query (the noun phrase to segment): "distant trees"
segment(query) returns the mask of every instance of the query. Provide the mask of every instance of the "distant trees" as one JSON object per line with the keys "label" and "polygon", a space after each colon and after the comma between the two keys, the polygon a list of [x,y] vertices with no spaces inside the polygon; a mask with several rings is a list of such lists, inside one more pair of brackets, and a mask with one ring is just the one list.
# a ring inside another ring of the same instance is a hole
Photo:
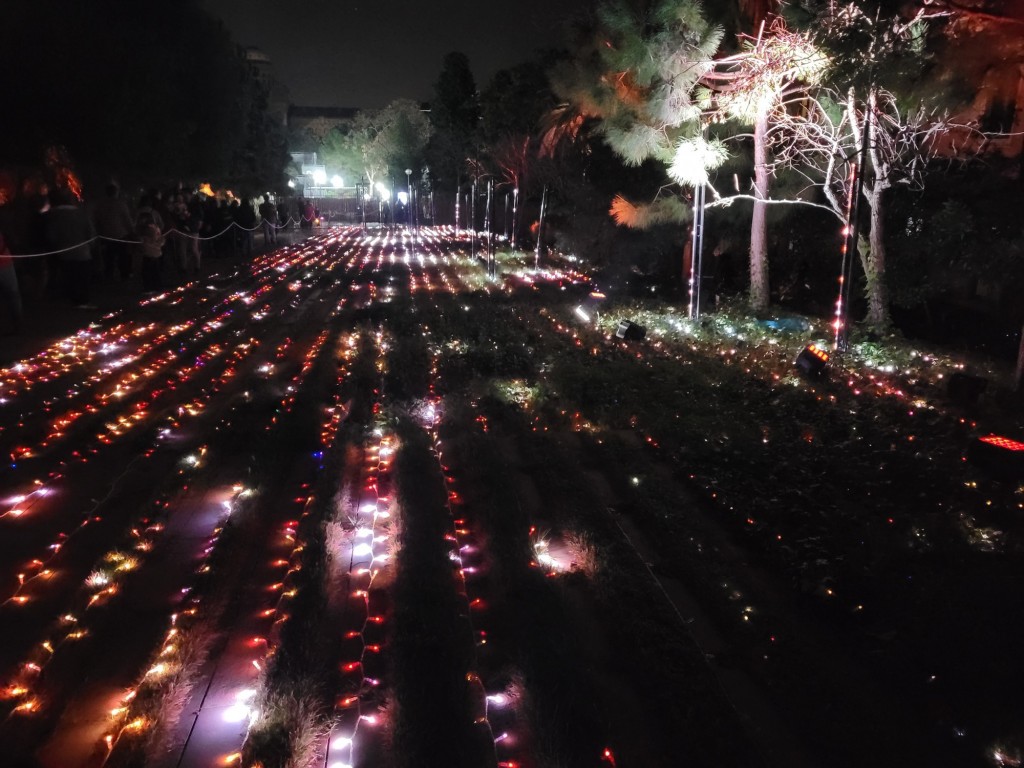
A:
{"label": "distant trees", "polygon": [[220,22],[204,10],[199,0],[182,0],[171,5],[94,0],[88,3],[41,0],[5,4],[4,27],[11,32],[0,47],[0,69],[5,72],[2,105],[6,118],[0,122],[0,161],[37,165],[46,145],[63,144],[79,165],[124,178],[142,180],[190,178],[264,187],[280,185],[286,160],[283,130],[266,117],[266,90]]}
{"label": "distant trees", "polygon": [[404,177],[404,168],[421,168],[425,149],[431,137],[431,125],[420,106],[414,101],[404,99],[393,102],[380,110],[360,111],[350,125],[333,130],[325,139],[320,150],[325,162],[356,177],[366,177],[371,186],[390,174]]}

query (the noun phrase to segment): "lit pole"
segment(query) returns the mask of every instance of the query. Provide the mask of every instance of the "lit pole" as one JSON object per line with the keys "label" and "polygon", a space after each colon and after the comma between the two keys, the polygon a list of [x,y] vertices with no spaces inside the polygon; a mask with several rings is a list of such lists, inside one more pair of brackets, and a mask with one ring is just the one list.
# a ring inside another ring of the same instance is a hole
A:
{"label": "lit pole", "polygon": [[507,242],[509,236],[509,213],[510,195],[507,190],[505,194],[504,204],[503,221],[505,238]]}
{"label": "lit pole", "polygon": [[516,250],[517,242],[518,205],[519,195],[519,189],[517,185],[513,190],[512,220],[511,237],[510,247],[513,252]]}
{"label": "lit pole", "polygon": [[542,195],[538,224],[536,248],[535,249],[535,271],[539,270],[539,267],[543,246],[544,227],[548,196],[548,186],[545,184]]}
{"label": "lit pole", "polygon": [[455,236],[457,240],[460,232],[460,211],[461,189],[461,178],[458,178],[457,181],[455,197]]}
{"label": "lit pole", "polygon": [[690,319],[695,320],[699,318],[701,306],[701,290],[703,278],[702,260],[703,252],[706,190],[706,185],[702,183],[694,187],[694,199],[693,210],[694,216],[692,237],[690,281],[690,294],[689,315]]}
{"label": "lit pole", "polygon": [[846,352],[849,346],[849,307],[854,259],[859,237],[859,208],[866,171],[870,125],[872,116],[872,103],[868,101],[866,109],[857,161],[851,168],[850,191],[847,203],[847,216],[842,249],[842,260],[841,273],[839,278],[840,290],[835,311],[835,347],[837,352]]}
{"label": "lit pole", "polygon": [[471,258],[475,259],[476,253],[476,200],[477,180],[475,177],[471,186],[471,198],[469,208],[471,240]]}
{"label": "lit pole", "polygon": [[406,225],[408,229],[412,222],[413,200],[411,182],[411,178],[412,170],[409,168],[405,168],[405,173],[407,177],[407,190],[408,198],[406,214]]}
{"label": "lit pole", "polygon": [[361,182],[360,189],[360,196],[359,203],[360,207],[362,228],[365,233],[366,230],[366,206],[368,194],[367,193],[367,184]]}
{"label": "lit pole", "polygon": [[488,178],[485,217],[485,224],[487,244],[487,256],[488,274],[493,278],[496,274],[496,265],[494,257],[492,234],[492,202],[493,180]]}

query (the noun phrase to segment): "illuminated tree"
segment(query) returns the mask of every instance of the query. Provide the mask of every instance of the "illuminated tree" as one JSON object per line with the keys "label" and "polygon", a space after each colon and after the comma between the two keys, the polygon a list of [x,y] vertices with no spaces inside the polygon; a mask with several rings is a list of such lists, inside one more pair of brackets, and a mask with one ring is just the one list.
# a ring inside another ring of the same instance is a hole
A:
{"label": "illuminated tree", "polygon": [[638,166],[651,159],[663,165],[671,183],[662,187],[651,202],[635,203],[618,194],[613,200],[610,213],[618,225],[640,228],[666,223],[684,223],[692,214],[685,200],[685,188],[708,183],[707,170],[723,162],[727,153],[720,141],[702,141],[700,120],[704,105],[698,103],[698,85],[712,67],[712,60],[721,43],[723,32],[704,18],[699,3],[688,0],[662,0],[641,11],[623,0],[613,0],[598,7],[596,28],[587,31],[575,56],[554,69],[551,84],[563,102],[549,116],[549,128],[542,139],[542,151],[551,156],[562,141],[579,139],[589,125],[628,166]]}
{"label": "illuminated tree", "polygon": [[[767,208],[770,198],[770,169],[768,133],[771,121],[786,114],[786,103],[796,95],[804,93],[807,86],[816,83],[826,68],[827,59],[806,35],[789,31],[781,18],[776,18],[757,37],[741,36],[742,49],[739,53],[716,61],[714,69],[703,78],[703,82],[714,91],[713,102],[721,117],[731,118],[753,126],[754,171],[753,198],[750,243],[750,301],[753,309],[767,308],[769,297],[767,238]],[[720,117],[713,112],[712,119]]]}
{"label": "illuminated tree", "polygon": [[[868,210],[868,235],[860,235],[856,244],[866,280],[868,307],[867,323],[878,328],[890,324],[886,288],[886,238],[884,229],[887,194],[896,185],[920,189],[938,135],[953,128],[935,109],[926,108],[913,88],[927,62],[925,43],[927,14],[921,10],[908,20],[865,3],[849,3],[841,6],[823,4],[817,19],[820,45],[830,48],[831,69],[829,78],[835,87],[823,88],[812,97],[805,96],[780,111],[770,134],[777,164],[804,173],[810,181],[820,185],[830,208],[844,221],[858,185]],[[851,169],[864,154],[859,183]]]}
{"label": "illuminated tree", "polygon": [[[770,201],[767,133],[771,115],[795,92],[822,74],[826,59],[806,37],[792,32],[778,18],[756,37],[742,36],[740,52],[716,59],[723,37],[721,30],[705,21],[699,5],[691,0],[664,0],[642,14],[623,2],[608,3],[597,10],[600,24],[592,50],[555,83],[573,106],[563,111],[562,134],[577,131],[588,116],[601,119],[597,131],[629,166],[652,160],[665,164],[668,177],[682,188],[707,187],[714,201],[709,206],[724,205],[741,198],[753,201],[750,244],[750,299],[753,309],[765,309],[769,300],[766,207]],[[727,120],[753,125],[754,179],[752,193],[725,197],[710,184],[710,173],[728,159],[726,141],[744,138],[723,133]],[[636,204],[620,196],[613,201],[611,214],[619,224],[638,227],[687,219],[690,212],[679,196],[663,188],[652,203]],[[718,124],[718,134],[709,134],[708,127]]]}
{"label": "illuminated tree", "polygon": [[431,134],[430,123],[417,103],[410,100],[397,100],[380,110],[359,112],[348,128],[338,130],[325,141],[321,148],[326,162],[338,168],[355,170],[358,175],[366,177],[372,186],[390,173],[401,173],[404,177],[404,168],[419,167],[422,161],[423,153]]}

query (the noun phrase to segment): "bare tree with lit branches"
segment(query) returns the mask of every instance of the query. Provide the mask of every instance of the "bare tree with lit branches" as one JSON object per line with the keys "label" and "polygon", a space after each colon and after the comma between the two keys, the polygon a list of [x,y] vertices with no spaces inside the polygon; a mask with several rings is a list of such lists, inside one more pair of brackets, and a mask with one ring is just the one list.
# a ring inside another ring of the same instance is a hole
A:
{"label": "bare tree with lit branches", "polygon": [[[922,107],[902,112],[895,96],[883,88],[868,90],[865,101],[858,101],[855,88],[849,88],[845,95],[826,88],[814,96],[806,96],[790,110],[781,110],[775,115],[769,137],[776,167],[795,171],[820,188],[832,211],[841,222],[846,222],[857,187],[869,211],[867,236],[860,232],[856,246],[867,282],[868,324],[882,328],[889,323],[887,295],[885,288],[886,244],[884,221],[887,192],[895,186],[921,191],[927,168],[934,156],[938,137],[955,128],[943,117],[927,111]],[[867,167],[859,168],[863,153]],[[858,186],[858,173],[865,174]]]}

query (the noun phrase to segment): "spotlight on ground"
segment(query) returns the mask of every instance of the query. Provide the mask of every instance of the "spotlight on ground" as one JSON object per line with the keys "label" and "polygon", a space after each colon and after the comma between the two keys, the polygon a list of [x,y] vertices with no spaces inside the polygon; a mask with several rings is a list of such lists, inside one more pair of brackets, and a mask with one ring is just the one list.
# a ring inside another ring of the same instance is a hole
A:
{"label": "spotlight on ground", "polygon": [[999,478],[1009,480],[1014,480],[1024,478],[1024,443],[1005,437],[994,435],[989,435],[974,440],[967,449],[967,459],[973,464]]}
{"label": "spotlight on ground", "polygon": [[810,344],[803,349],[795,360],[795,366],[805,375],[811,377],[818,377],[824,372],[829,360],[829,353],[819,348],[814,344]]}
{"label": "spotlight on ground", "polygon": [[598,318],[598,307],[606,298],[605,294],[596,291],[590,293],[574,310],[575,314],[582,320],[587,323],[596,323]]}
{"label": "spotlight on ground", "polygon": [[615,335],[618,338],[628,341],[637,341],[641,340],[645,337],[646,331],[645,327],[624,319],[619,322]]}

